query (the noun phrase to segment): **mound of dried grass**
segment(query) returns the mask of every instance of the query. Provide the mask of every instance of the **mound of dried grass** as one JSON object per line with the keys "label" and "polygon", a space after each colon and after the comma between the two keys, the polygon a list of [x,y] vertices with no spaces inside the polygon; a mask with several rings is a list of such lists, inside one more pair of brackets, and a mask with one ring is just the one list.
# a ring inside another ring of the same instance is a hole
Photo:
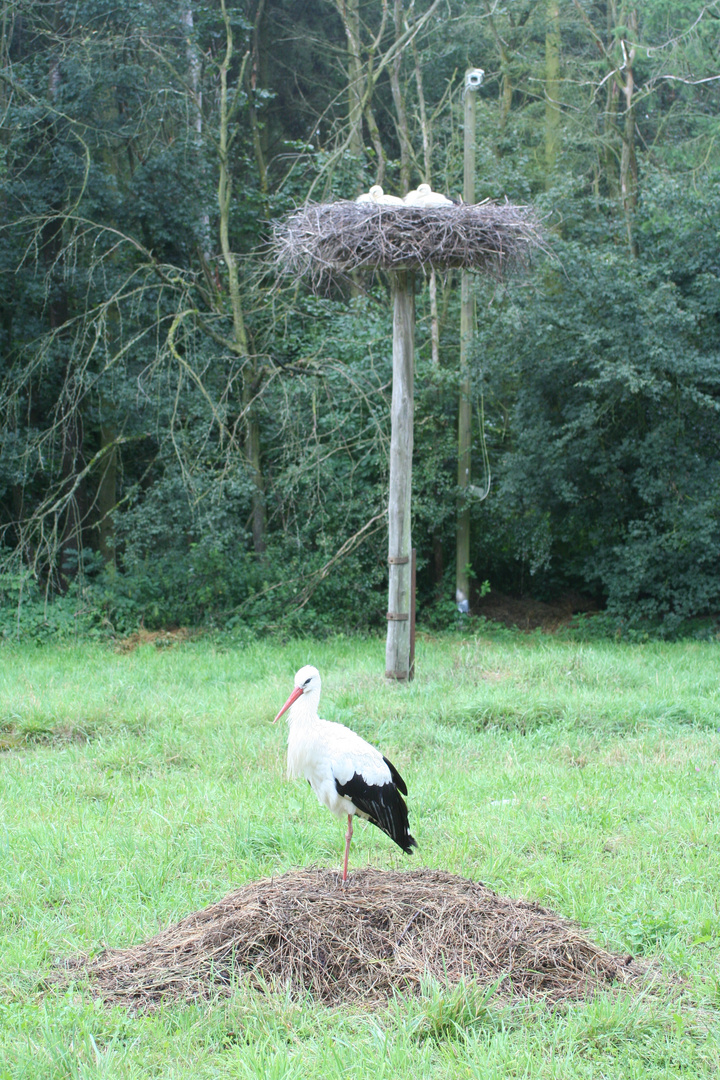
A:
{"label": "mound of dried grass", "polygon": [[364,269],[404,270],[434,267],[441,269],[460,268],[481,270],[499,277],[512,268],[525,263],[532,249],[542,243],[540,226],[532,208],[490,202],[433,208],[389,206],[342,201],[328,204],[311,204],[293,214],[275,227],[274,246],[278,263],[282,269],[297,275],[308,275],[317,284],[328,276]]}
{"label": "mound of dried grass", "polygon": [[115,650],[119,652],[132,652],[140,645],[153,644],[157,649],[171,647],[177,644],[186,642],[196,635],[198,631],[193,631],[185,627],[152,631],[147,630],[143,627],[123,638],[115,640]]}
{"label": "mound of dried grass", "polygon": [[617,957],[587,941],[573,924],[534,903],[502,897],[478,883],[438,871],[384,872],[368,868],[352,873],[344,890],[335,871],[308,869],[251,884],[181,921],[142,944],[128,949],[106,951],[86,966],[91,985],[108,1002],[148,1009],[163,1000],[197,1000],[228,989],[239,980],[258,988],[288,985],[327,1004],[383,1004],[396,992],[416,993],[428,975],[446,984],[469,979],[486,986],[499,980],[503,997],[544,997],[553,1002],[585,996],[602,987],[629,983],[642,973],[630,957]]}

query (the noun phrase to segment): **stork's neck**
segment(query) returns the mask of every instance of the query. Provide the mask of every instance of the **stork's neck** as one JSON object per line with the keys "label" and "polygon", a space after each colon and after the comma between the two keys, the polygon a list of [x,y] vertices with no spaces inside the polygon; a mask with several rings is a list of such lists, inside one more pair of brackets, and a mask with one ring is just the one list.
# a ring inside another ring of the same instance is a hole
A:
{"label": "stork's neck", "polygon": [[301,695],[293,704],[288,713],[288,722],[290,725],[301,724],[311,724],[317,722],[318,718],[318,710],[320,690],[312,690]]}

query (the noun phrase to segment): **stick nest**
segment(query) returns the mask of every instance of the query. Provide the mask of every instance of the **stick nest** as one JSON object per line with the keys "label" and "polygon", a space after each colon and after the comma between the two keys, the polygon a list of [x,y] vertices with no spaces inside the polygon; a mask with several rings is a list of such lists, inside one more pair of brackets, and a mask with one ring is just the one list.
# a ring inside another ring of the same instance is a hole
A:
{"label": "stick nest", "polygon": [[491,202],[433,208],[389,206],[342,201],[328,204],[310,204],[275,226],[274,244],[278,265],[294,275],[308,275],[316,286],[329,277],[366,269],[414,270],[462,268],[482,271],[499,278],[511,269],[524,267],[533,248],[542,245],[541,229],[533,208]]}
{"label": "stick nest", "polygon": [[576,926],[535,903],[501,897],[484,885],[439,871],[385,872],[369,868],[352,873],[343,889],[337,872],[319,869],[302,870],[247,885],[132,948],[106,951],[88,963],[76,962],[72,967],[84,967],[92,989],[108,1002],[146,1009],[168,1000],[198,1001],[218,993],[228,993],[238,981],[259,989],[289,987],[329,1005],[347,1004],[382,1005],[396,993],[418,993],[429,975],[446,985],[466,980],[485,986],[498,982],[501,997],[542,997],[552,1002],[585,997],[602,988],[634,982],[643,973],[630,957],[615,956],[586,940]]}

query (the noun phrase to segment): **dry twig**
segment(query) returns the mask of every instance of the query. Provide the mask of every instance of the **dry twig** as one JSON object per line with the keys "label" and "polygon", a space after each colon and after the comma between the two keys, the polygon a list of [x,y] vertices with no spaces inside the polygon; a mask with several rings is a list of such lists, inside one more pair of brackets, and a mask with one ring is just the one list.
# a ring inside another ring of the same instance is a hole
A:
{"label": "dry twig", "polygon": [[286,271],[298,275],[308,274],[315,287],[319,287],[330,277],[364,269],[402,270],[415,269],[423,270],[459,268],[480,270],[497,277],[525,264],[533,248],[543,245],[540,226],[533,208],[489,202],[433,208],[390,206],[342,201],[333,203],[308,205],[275,227],[274,244],[278,265]]}
{"label": "dry twig", "polygon": [[588,941],[575,925],[534,903],[502,897],[481,884],[434,869],[387,873],[366,867],[350,875],[347,888],[340,888],[338,872],[318,869],[296,871],[248,885],[170,927],[144,943],[124,950],[108,950],[85,965],[81,960],[70,967],[84,967],[93,989],[108,1002],[146,1009],[166,1000],[200,1000],[217,993],[227,993],[238,980],[264,991],[268,986],[287,987],[326,1003],[383,1004],[396,992],[417,993],[429,975],[445,985],[465,980],[486,986],[499,982],[500,997],[541,997],[552,1002],[584,997],[600,989],[637,981],[644,970],[629,957],[617,957]]}

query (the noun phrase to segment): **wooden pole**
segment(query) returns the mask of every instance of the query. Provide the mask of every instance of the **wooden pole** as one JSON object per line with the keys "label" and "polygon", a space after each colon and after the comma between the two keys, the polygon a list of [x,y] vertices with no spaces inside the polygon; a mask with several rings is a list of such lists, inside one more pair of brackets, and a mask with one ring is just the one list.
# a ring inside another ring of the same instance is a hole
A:
{"label": "wooden pole", "polygon": [[411,554],[411,591],[410,614],[410,643],[409,666],[409,680],[413,680],[415,673],[415,634],[416,612],[416,550],[413,546]]}
{"label": "wooden pole", "polygon": [[[468,611],[470,592],[468,567],[470,560],[470,515],[465,496],[471,481],[471,456],[472,436],[471,385],[468,366],[475,326],[475,307],[469,272],[463,270],[461,277],[460,383],[458,417],[458,507],[456,529],[456,600],[460,611]],[[466,204],[473,204],[475,200],[476,117],[476,90],[480,83],[472,77],[473,71],[466,73],[464,100],[464,174],[463,199]]]}
{"label": "wooden pole", "polygon": [[414,397],[414,283],[412,271],[399,271],[393,274],[393,380],[391,410],[391,432],[388,517],[389,533],[388,555],[389,573],[388,625],[386,647],[386,678],[407,681],[410,673],[411,585],[411,507]]}

